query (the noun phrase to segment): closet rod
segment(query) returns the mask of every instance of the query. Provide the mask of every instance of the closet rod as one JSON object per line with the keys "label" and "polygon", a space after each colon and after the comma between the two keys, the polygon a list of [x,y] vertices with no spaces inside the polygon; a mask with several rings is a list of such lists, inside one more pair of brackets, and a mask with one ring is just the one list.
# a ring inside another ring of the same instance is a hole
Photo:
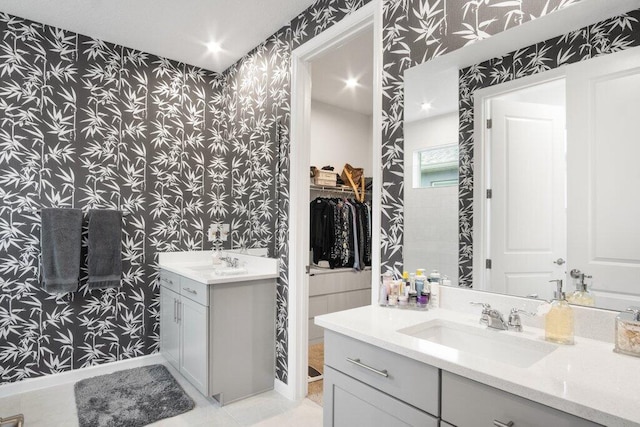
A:
{"label": "closet rod", "polygon": [[[29,208],[25,208],[21,209],[21,212],[34,213],[39,214],[41,213],[41,209]],[[131,213],[128,211],[124,210],[121,211],[123,216],[127,216]],[[89,212],[83,209],[83,214],[85,214]]]}

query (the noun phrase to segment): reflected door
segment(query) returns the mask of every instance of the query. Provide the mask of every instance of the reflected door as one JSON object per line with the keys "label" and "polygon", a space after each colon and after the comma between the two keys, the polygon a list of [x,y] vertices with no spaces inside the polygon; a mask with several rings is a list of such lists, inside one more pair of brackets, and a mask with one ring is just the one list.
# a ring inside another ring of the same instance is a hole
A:
{"label": "reflected door", "polygon": [[566,258],[566,211],[565,206],[566,184],[565,135],[565,115],[563,107],[501,100],[491,100],[490,158],[489,173],[492,196],[488,203],[490,235],[489,250],[491,259],[490,282],[492,291],[521,296],[536,294],[541,298],[550,298],[553,294],[553,286],[544,287],[550,279],[563,278],[566,265],[561,261]]}
{"label": "reflected door", "polygon": [[567,70],[567,96],[568,178],[569,191],[568,206],[568,270],[576,268],[593,277],[593,289],[597,306],[624,311],[633,301],[640,302],[640,198],[637,193],[640,186],[640,49],[635,48],[570,66]]}

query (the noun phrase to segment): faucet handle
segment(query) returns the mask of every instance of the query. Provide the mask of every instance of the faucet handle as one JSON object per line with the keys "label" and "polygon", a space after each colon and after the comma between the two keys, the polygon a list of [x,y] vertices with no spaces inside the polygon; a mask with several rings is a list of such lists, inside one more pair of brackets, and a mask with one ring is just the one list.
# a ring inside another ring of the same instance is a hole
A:
{"label": "faucet handle", "polygon": [[535,316],[536,314],[537,313],[530,312],[523,309],[516,308],[512,308],[510,313],[511,315],[522,314],[529,316]]}

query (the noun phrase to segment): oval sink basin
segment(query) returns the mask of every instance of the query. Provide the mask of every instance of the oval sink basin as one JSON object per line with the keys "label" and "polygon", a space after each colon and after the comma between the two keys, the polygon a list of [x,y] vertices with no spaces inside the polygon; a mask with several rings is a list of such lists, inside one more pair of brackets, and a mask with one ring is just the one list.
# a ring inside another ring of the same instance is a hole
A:
{"label": "oval sink basin", "polygon": [[539,341],[504,333],[500,331],[466,325],[459,323],[438,319],[398,330],[398,332],[410,336],[454,349],[472,355],[522,368],[526,368],[536,363],[557,349],[557,345],[543,341]]}

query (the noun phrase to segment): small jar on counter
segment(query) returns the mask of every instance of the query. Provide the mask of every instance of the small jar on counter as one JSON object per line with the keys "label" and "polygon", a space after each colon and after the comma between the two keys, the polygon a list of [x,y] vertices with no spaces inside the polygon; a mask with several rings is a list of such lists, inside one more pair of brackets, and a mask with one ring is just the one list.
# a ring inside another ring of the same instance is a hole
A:
{"label": "small jar on counter", "polygon": [[615,330],[615,346],[614,351],[618,353],[639,357],[640,357],[640,307],[634,306],[628,308],[626,312],[622,312],[616,317]]}

